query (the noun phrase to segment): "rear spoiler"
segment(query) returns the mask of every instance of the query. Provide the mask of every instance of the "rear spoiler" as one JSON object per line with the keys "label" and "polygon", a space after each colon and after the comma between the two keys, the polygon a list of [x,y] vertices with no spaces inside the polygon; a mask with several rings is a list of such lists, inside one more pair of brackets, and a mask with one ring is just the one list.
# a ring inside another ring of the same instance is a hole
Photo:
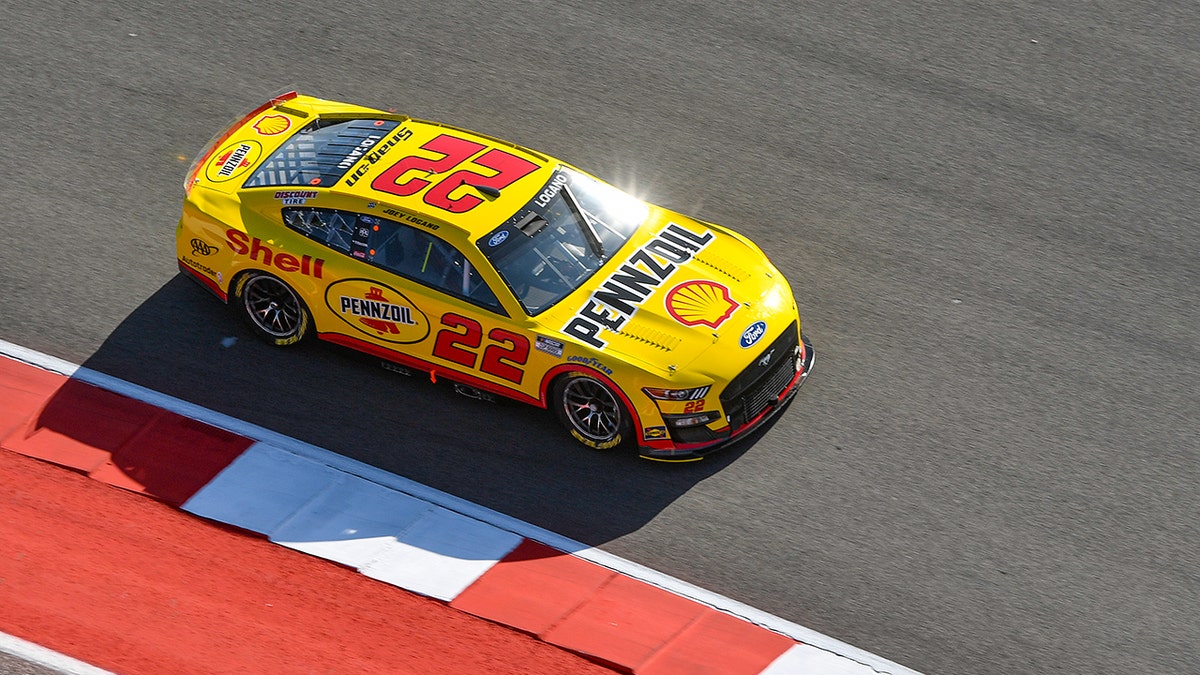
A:
{"label": "rear spoiler", "polygon": [[[251,119],[267,110],[278,107],[298,96],[297,91],[290,91],[273,97],[265,103],[246,114],[241,116],[225,127],[223,131],[217,133],[196,157],[189,169],[184,186],[185,194],[190,194],[191,188],[197,181],[198,174],[204,165],[215,151],[234,133]],[[287,109],[286,112],[302,117],[308,116],[298,111]]]}

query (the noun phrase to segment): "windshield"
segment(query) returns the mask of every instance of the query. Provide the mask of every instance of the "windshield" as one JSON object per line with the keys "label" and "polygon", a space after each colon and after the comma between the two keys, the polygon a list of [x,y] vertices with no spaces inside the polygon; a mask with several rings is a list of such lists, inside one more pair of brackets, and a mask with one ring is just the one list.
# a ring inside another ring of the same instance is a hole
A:
{"label": "windshield", "polygon": [[475,242],[521,303],[528,315],[536,315],[552,306],[581,285],[621,248],[648,216],[649,209],[643,202],[611,186],[561,166],[537,195],[506,222]]}

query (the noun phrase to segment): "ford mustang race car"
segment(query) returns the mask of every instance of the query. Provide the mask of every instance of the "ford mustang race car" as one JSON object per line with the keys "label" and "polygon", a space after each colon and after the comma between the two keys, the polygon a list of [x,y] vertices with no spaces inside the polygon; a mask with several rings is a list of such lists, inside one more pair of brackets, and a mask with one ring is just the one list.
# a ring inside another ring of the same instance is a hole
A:
{"label": "ford mustang race car", "polygon": [[176,232],[179,268],[243,314],[255,333],[280,347],[314,337],[375,355],[400,371],[451,380],[460,392],[485,399],[501,395],[553,410],[574,438],[593,449],[633,443],[645,458],[690,461],[758,426],[792,398],[812,367],[813,349],[803,334],[791,287],[757,246],[728,229],[649,205],[565,163],[526,148],[455,127],[292,93],[275,98],[226,129],[200,154],[187,176],[182,216]]}

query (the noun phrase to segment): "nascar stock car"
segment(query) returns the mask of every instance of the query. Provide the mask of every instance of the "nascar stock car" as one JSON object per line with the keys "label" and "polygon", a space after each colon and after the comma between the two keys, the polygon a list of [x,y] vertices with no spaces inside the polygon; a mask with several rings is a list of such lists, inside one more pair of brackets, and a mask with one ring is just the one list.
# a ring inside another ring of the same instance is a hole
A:
{"label": "nascar stock car", "polygon": [[285,346],[313,337],[376,355],[399,371],[453,381],[459,392],[488,399],[500,395],[553,410],[574,438],[593,449],[635,443],[644,458],[691,461],[761,424],[793,396],[813,365],[813,349],[803,334],[792,288],[757,246],[733,231],[645,203],[573,167],[529,149],[463,129],[292,92],[273,99],[223,131],[198,157],[186,179],[183,211],[176,235],[179,268],[243,314],[254,332],[274,345]]}

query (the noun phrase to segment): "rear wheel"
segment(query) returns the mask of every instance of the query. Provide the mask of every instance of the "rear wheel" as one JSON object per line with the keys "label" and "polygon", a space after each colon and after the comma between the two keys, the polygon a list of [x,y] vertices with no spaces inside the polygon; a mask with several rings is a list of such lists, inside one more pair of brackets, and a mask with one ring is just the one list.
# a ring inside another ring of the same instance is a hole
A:
{"label": "rear wheel", "polygon": [[307,337],[311,329],[311,315],[295,291],[283,281],[269,274],[252,272],[240,278],[235,288],[236,304],[257,335],[269,343],[278,346],[286,346],[298,343]]}
{"label": "rear wheel", "polygon": [[631,417],[617,394],[602,382],[587,375],[572,374],[555,381],[553,402],[558,417],[574,438],[585,445],[595,449],[608,449],[618,445],[629,436],[632,429]]}

